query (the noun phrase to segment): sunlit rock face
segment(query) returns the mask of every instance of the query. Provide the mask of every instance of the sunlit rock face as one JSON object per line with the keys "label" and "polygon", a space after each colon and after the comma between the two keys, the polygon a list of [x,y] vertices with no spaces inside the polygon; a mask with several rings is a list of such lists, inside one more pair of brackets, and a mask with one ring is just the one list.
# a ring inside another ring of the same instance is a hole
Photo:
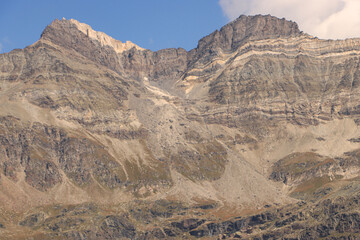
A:
{"label": "sunlit rock face", "polygon": [[341,239],[357,239],[359,232],[359,201],[360,98],[360,39],[335,40],[321,40],[300,31],[296,23],[270,16],[242,16],[200,40],[197,47],[189,52],[183,49],[165,49],[153,52],[128,41],[124,43],[75,20],[56,20],[46,27],[39,41],[25,48],[0,55],[0,230],[0,235],[12,239],[116,239],[201,238],[314,239],[318,238]]}

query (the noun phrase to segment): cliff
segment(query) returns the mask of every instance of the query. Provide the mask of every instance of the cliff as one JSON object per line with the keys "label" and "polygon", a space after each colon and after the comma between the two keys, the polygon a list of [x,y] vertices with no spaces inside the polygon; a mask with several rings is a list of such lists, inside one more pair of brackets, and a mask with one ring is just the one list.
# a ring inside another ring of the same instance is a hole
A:
{"label": "cliff", "polygon": [[[128,41],[124,43],[75,20],[55,20],[43,31],[40,40],[25,49],[0,54],[0,233],[8,238],[61,239],[114,239],[127,238],[149,239],[186,237],[280,239],[300,239],[338,236],[349,240],[358,237],[358,216],[359,146],[360,39],[335,40],[321,40],[300,31],[296,23],[270,16],[242,16],[200,40],[197,47],[189,52],[183,49],[165,49],[153,52]],[[329,211],[324,215],[319,210]]]}

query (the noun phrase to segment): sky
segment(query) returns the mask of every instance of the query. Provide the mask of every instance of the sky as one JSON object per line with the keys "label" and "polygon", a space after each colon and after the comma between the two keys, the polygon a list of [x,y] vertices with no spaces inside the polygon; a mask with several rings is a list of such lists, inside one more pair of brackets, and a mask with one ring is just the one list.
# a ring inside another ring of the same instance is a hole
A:
{"label": "sky", "polygon": [[103,0],[99,1],[89,0],[0,0],[0,53],[7,52],[15,48],[23,48],[37,41],[45,27],[55,19],[72,18],[89,25],[95,30],[103,32],[116,39],[124,42],[128,40],[144,48],[156,50],[173,47],[181,47],[189,50],[196,47],[199,39],[226,24],[229,20],[223,13],[218,0]]}
{"label": "sky", "polygon": [[297,22],[301,30],[314,36],[321,38],[341,39],[352,37],[360,37],[360,0],[104,0],[100,1],[88,0],[1,0],[0,5],[0,53],[8,52],[16,48],[23,48],[37,41],[45,27],[55,19],[72,18],[90,25],[94,30],[104,32],[114,38],[124,42],[129,40],[140,46],[154,51],[165,48],[176,47],[181,47],[189,50],[196,47],[198,40],[241,15],[269,14]]}
{"label": "sky", "polygon": [[219,0],[219,3],[225,14],[230,20],[237,18],[241,14],[253,15],[256,14],[270,14],[281,18],[284,17],[289,20],[297,22],[301,30],[314,36],[325,39],[340,39],[356,37],[360,37],[360,0]]}

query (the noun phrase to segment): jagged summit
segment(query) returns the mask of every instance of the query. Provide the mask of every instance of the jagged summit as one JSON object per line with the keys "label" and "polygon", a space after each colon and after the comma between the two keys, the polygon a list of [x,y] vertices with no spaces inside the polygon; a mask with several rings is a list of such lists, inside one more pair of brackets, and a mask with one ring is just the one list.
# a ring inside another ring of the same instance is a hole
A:
{"label": "jagged summit", "polygon": [[222,239],[226,238],[261,239],[359,239],[360,227],[359,201],[360,194],[360,38],[334,41],[317,39],[301,32],[296,23],[270,16],[242,16],[200,40],[198,47],[190,51],[179,48],[165,49],[154,52],[129,43],[122,43],[75,20],[56,20],[45,29],[40,40],[29,47],[0,55],[0,239],[144,239]]}
{"label": "jagged summit", "polygon": [[299,30],[297,23],[269,15],[258,15],[252,16],[241,15],[238,18],[224,26],[220,29],[201,39],[198,44],[198,49],[211,46],[220,47],[224,50],[234,50],[248,40],[259,40],[264,39],[297,37],[305,34]]}
{"label": "jagged summit", "polygon": [[56,19],[50,25],[46,27],[41,36],[42,38],[47,39],[55,40],[54,37],[63,37],[67,34],[73,35],[79,35],[76,31],[80,31],[85,36],[92,40],[99,42],[101,46],[107,46],[111,47],[118,53],[134,48],[138,50],[145,50],[130,41],[127,41],[124,43],[111,37],[103,32],[93,30],[88,24],[82,23],[74,19],[67,20],[64,18],[61,20]]}
{"label": "jagged summit", "polygon": [[[259,40],[261,39],[295,37],[303,35],[305,34],[299,30],[297,23],[269,15],[259,15],[251,16],[241,15],[235,20],[229,23],[220,29],[199,40],[197,49],[200,49],[209,44],[210,42],[226,50],[235,49],[245,41],[248,40]],[[76,31],[80,31],[83,35],[93,40],[98,41],[103,46],[108,46],[113,48],[118,54],[133,48],[140,50],[146,50],[130,41],[122,42],[113,38],[102,32],[93,30],[88,24],[82,23],[74,19],[67,20],[64,18],[61,20],[55,19],[43,32],[41,36],[44,39],[55,41],[60,40],[55,38],[64,38],[65,33],[74,37]]]}
{"label": "jagged summit", "polygon": [[268,15],[256,15],[252,16],[242,15],[237,18],[237,19],[222,28],[226,28],[229,24],[236,32],[238,37],[247,37],[262,38],[285,37],[295,37],[303,34],[303,32],[299,30],[298,24],[295,22],[287,20],[284,18],[281,19],[274,16]]}

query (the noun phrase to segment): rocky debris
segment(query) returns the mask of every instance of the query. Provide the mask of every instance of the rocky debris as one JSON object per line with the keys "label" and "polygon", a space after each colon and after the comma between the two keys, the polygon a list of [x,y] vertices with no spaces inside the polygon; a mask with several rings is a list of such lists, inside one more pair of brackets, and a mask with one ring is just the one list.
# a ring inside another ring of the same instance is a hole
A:
{"label": "rocky debris", "polygon": [[[12,239],[18,231],[36,239],[149,239],[188,238],[299,239],[355,239],[359,237],[358,183],[360,151],[356,149],[359,119],[360,57],[360,40],[354,39],[337,41],[319,40],[301,32],[295,23],[270,16],[242,16],[200,40],[196,48],[188,52],[183,49],[166,49],[152,52],[129,42],[123,43],[74,20],[56,20],[44,30],[40,40],[27,48],[0,55],[0,113],[0,177],[1,189],[0,205],[5,208],[16,199],[17,206],[25,204],[27,212],[19,212],[9,217],[7,211],[2,212],[15,232],[11,233]],[[229,206],[249,206],[248,213],[235,217],[236,211],[221,212]],[[291,196],[305,201],[287,205]],[[32,208],[34,204],[40,199],[48,204]],[[49,200],[57,200],[60,205],[49,205]],[[7,189],[14,186],[14,197]],[[332,153],[327,157],[323,154],[326,149]],[[8,235],[7,228],[0,231]],[[86,204],[78,204],[83,201],[93,202]]]}
{"label": "rocky debris", "polygon": [[44,221],[45,217],[44,213],[40,212],[38,213],[32,214],[26,217],[25,218],[25,219],[20,222],[19,223],[20,226],[33,227],[40,224]]}
{"label": "rocky debris", "polygon": [[191,219],[187,219],[180,222],[173,222],[171,223],[172,227],[180,229],[181,231],[186,232],[195,229],[201,225],[205,222],[205,220]]}
{"label": "rocky debris", "polygon": [[132,239],[136,236],[135,228],[125,217],[115,216],[107,216],[104,220],[100,227],[100,232],[96,235],[102,237],[105,239],[110,239],[125,238]]}
{"label": "rocky debris", "polygon": [[196,206],[196,208],[197,208],[205,210],[213,209],[217,207],[217,205],[215,204],[207,204],[203,205]]}
{"label": "rocky debris", "polygon": [[[65,232],[71,230],[73,230],[79,227],[83,224],[84,224],[85,220],[81,218],[67,218],[65,219],[61,219],[54,222],[49,222],[45,221],[44,226],[46,230],[49,230],[53,232]],[[51,219],[47,219],[48,221]]]}
{"label": "rocky debris", "polygon": [[[205,215],[200,218],[187,218],[177,210],[171,219],[157,216],[150,222],[135,221],[123,208],[122,213],[108,215],[112,208],[105,210],[94,205],[89,205],[53,208],[48,212],[49,216],[44,220],[44,213],[33,214],[26,217],[19,225],[33,229],[46,229],[48,236],[66,237],[70,239],[92,238],[101,239],[156,239],[179,238],[229,239],[233,238],[250,239],[315,239],[319,238],[334,239],[355,239],[360,235],[359,228],[360,217],[357,210],[359,195],[349,198],[338,197],[334,199],[328,198],[320,201],[315,204],[302,202],[278,208],[272,208],[261,213],[247,216],[233,217],[225,221]],[[185,213],[189,215],[197,208],[188,208]],[[147,204],[139,202],[137,207],[141,208]],[[143,209],[143,214],[147,214],[147,210]]]}
{"label": "rocky debris", "polygon": [[162,200],[156,200],[148,210],[154,218],[155,217],[169,218],[171,217],[175,214],[186,210],[188,209],[187,207],[182,204],[184,203],[178,202],[168,201],[164,199],[160,199]]}
{"label": "rocky debris", "polygon": [[[252,216],[248,218],[231,221],[231,220],[218,223],[208,223],[203,227],[193,231],[190,231],[190,235],[197,237],[213,236],[217,236],[223,234],[229,235],[240,231],[248,234],[252,233],[254,226],[262,225],[266,223],[271,222],[277,219],[277,215],[273,213],[269,212],[265,212],[265,213]],[[267,229],[267,226],[264,226],[263,229]]]}
{"label": "rocky debris", "polygon": [[[260,214],[244,218],[236,219],[219,223],[214,223],[206,224],[205,227],[190,232],[190,235],[200,238],[203,237],[215,237],[222,236],[224,239],[237,237],[244,239],[306,239],[327,238],[331,239],[332,236],[354,237],[355,240],[359,233],[357,226],[359,222],[357,213],[343,214],[338,211],[329,212],[325,210],[329,207],[331,208],[336,206],[346,208],[351,204],[354,199],[349,199],[345,202],[339,199],[333,201],[327,200],[319,203],[315,206],[308,206],[304,209],[303,207],[287,208],[273,210]],[[310,223],[314,221],[318,222],[314,225]],[[311,216],[307,215],[310,211]],[[351,206],[350,209],[355,210]],[[315,215],[320,213],[320,215]],[[331,219],[335,220],[329,221]]]}
{"label": "rocky debris", "polygon": [[61,183],[62,179],[58,169],[56,165],[53,162],[40,160],[35,158],[31,158],[28,162],[26,167],[24,171],[26,175],[25,179],[27,183],[36,188],[40,190],[44,191],[54,186],[59,183]]}
{"label": "rocky debris", "polygon": [[348,141],[356,143],[359,143],[360,142],[360,138],[352,138],[348,140]]}
{"label": "rocky debris", "polygon": [[151,231],[152,232],[146,233],[146,235],[145,239],[166,239],[166,235],[164,234],[163,230],[159,229],[161,228],[156,228]]}

